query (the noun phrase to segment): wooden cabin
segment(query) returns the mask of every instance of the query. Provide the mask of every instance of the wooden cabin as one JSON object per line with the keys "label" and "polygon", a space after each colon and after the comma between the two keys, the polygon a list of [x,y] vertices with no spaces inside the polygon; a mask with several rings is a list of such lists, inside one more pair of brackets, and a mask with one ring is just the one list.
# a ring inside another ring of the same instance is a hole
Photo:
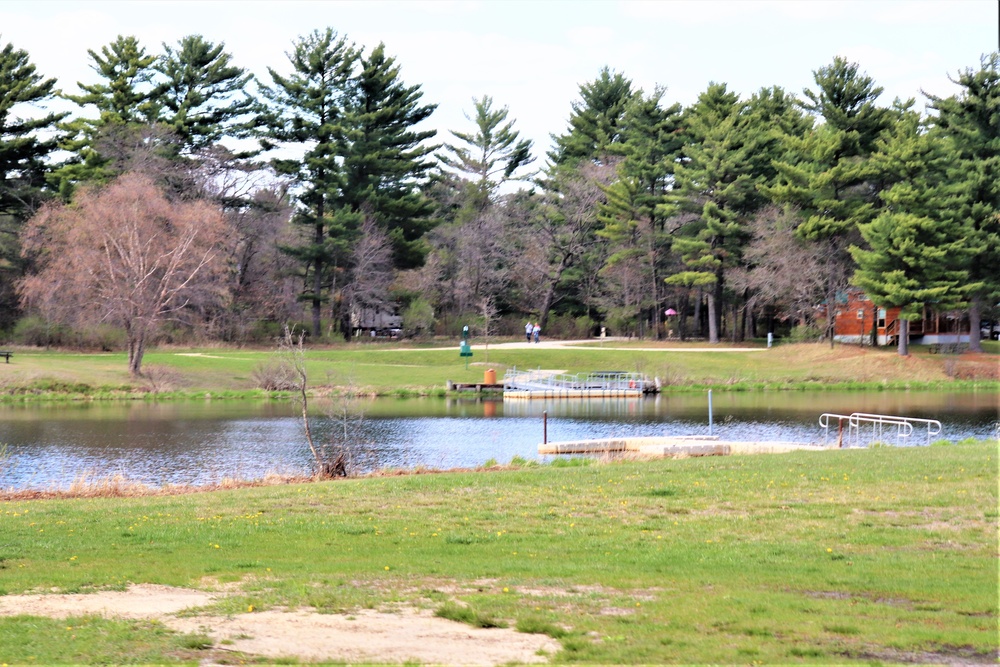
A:
{"label": "wooden cabin", "polygon": [[[878,345],[895,345],[898,341],[900,308],[879,309],[861,290],[852,289],[837,297],[837,307],[835,311],[834,336],[835,340],[848,343],[870,343],[874,339]],[[938,313],[925,306],[922,318],[910,322],[909,337],[912,344],[943,344],[968,343],[970,330],[967,314],[954,312]]]}

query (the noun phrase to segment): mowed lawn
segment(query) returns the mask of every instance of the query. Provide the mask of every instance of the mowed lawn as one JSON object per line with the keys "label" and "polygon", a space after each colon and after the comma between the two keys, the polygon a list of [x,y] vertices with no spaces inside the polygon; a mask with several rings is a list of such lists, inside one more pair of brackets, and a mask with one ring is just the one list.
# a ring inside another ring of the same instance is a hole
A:
{"label": "mowed lawn", "polygon": [[[994,344],[987,344],[987,355],[938,355],[919,348],[909,358],[901,358],[892,350],[811,344],[781,345],[769,350],[758,348],[718,351],[707,345],[617,344],[514,349],[478,344],[471,359],[459,358],[457,345],[443,348],[385,343],[309,348],[304,353],[311,387],[351,388],[362,393],[391,394],[443,392],[447,382],[479,382],[488,368],[496,370],[500,378],[508,368],[564,370],[572,374],[611,369],[657,376],[671,390],[709,386],[750,389],[765,388],[819,388],[831,386],[905,387],[919,385],[944,387],[971,382],[996,386],[1000,369]],[[16,350],[10,364],[0,364],[0,396],[28,396],[70,394],[109,395],[125,393],[254,393],[261,385],[260,379],[275,359],[275,350],[227,348],[179,349],[150,350],[143,363],[147,378],[130,379],[124,353],[75,353],[32,349]]]}
{"label": "mowed lawn", "polygon": [[[312,607],[330,614],[372,609],[423,608],[482,625],[498,625],[555,636],[562,647],[551,661],[589,663],[699,663],[996,662],[998,637],[997,442],[972,444],[646,461],[590,462],[575,460],[501,470],[356,478],[339,481],[152,497],[8,501],[0,504],[0,593],[88,592],[144,582],[231,592],[213,611],[240,614],[282,607]],[[56,620],[24,616],[0,618],[0,662],[13,664],[196,661],[216,648],[202,638],[176,635],[157,622],[79,618]]]}

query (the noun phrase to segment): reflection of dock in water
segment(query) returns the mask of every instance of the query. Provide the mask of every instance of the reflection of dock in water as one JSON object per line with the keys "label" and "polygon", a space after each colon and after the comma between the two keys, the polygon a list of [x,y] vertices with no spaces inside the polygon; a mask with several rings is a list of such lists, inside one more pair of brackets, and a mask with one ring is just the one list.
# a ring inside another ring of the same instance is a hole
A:
{"label": "reflection of dock in water", "polygon": [[646,394],[659,393],[659,382],[649,379],[644,374],[619,371],[602,371],[572,375],[540,370],[519,371],[515,368],[510,368],[504,376],[504,399],[614,398],[637,398]]}

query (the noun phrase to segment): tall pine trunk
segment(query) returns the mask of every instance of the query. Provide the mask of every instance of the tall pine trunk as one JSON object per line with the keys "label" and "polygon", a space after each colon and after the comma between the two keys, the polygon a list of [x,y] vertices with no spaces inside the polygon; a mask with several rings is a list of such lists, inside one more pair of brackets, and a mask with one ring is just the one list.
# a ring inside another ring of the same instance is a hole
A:
{"label": "tall pine trunk", "polygon": [[970,352],[982,353],[981,336],[981,324],[982,320],[981,315],[981,295],[974,296],[969,305],[969,323],[970,327],[969,340],[969,348]]}
{"label": "tall pine trunk", "polygon": [[909,333],[910,323],[908,319],[899,318],[897,327],[898,331],[898,347],[897,347],[899,356],[908,356],[909,353],[908,348]]}

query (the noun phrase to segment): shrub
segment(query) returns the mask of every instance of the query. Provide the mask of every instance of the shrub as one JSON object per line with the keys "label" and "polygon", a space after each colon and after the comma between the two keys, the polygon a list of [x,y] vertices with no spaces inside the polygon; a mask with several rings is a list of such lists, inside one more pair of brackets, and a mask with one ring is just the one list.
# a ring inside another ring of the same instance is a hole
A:
{"label": "shrub", "polygon": [[812,324],[800,324],[792,328],[788,336],[788,342],[794,343],[813,342],[817,342],[823,339],[825,332],[817,326]]}
{"label": "shrub", "polygon": [[39,347],[62,346],[67,344],[71,333],[68,327],[50,322],[41,317],[30,315],[19,320],[13,329],[12,338],[14,342],[22,345]]}
{"label": "shrub", "polygon": [[592,336],[597,326],[595,322],[587,316],[575,317],[566,313],[565,315],[555,315],[550,317],[545,330],[541,333],[553,338],[572,339],[588,338]]}
{"label": "shrub", "polygon": [[418,335],[423,333],[432,332],[435,320],[433,307],[429,302],[421,298],[417,298],[412,301],[402,314],[403,326],[404,334],[408,336]]}
{"label": "shrub", "polygon": [[251,377],[255,387],[267,391],[291,391],[299,388],[298,378],[293,367],[281,359],[270,359],[258,364],[251,372]]}

